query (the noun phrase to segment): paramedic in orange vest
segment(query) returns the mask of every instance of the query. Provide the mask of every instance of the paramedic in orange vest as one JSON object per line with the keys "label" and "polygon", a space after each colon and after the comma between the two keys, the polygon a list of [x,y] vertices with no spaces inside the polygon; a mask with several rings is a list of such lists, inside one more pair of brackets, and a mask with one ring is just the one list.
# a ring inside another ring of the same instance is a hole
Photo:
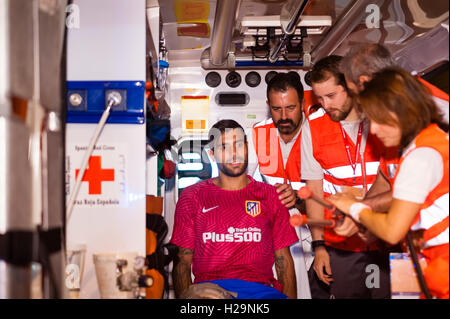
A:
{"label": "paramedic in orange vest", "polygon": [[[252,138],[249,142],[249,156],[248,173],[258,180],[274,185],[280,194],[279,198],[284,205],[290,209],[290,214],[294,213],[297,200],[296,192],[303,184],[300,175],[300,145],[301,127],[303,120],[302,109],[304,98],[304,92],[300,77],[297,72],[279,73],[270,80],[267,87],[267,104],[272,117],[257,124],[253,127],[251,134]],[[312,263],[311,243],[311,235],[308,227],[301,227],[295,230],[302,241],[290,247],[295,265],[299,299],[310,299],[310,295],[307,270]]]}
{"label": "paramedic in orange vest", "polygon": [[409,231],[423,231],[422,243],[419,247],[427,262],[427,266],[424,270],[425,281],[431,294],[438,298],[449,299],[449,135],[437,126],[442,124],[443,116],[427,91],[416,78],[400,68],[388,68],[377,73],[360,94],[360,108],[370,121],[370,129],[387,147],[398,146],[402,154],[394,180],[392,204],[387,214],[376,213],[371,207],[355,201],[350,195],[342,194],[329,198],[338,208],[369,229],[377,236],[392,244],[400,242]]}
{"label": "paramedic in orange vest", "polygon": [[[384,144],[369,132],[369,122],[355,109],[355,100],[350,97],[347,91],[344,75],[339,71],[342,57],[333,55],[322,59],[315,64],[310,74],[311,86],[322,108],[309,116],[302,129],[301,144],[301,174],[310,190],[319,197],[326,197],[332,194],[343,192],[351,192],[362,199],[376,179],[381,154],[385,151]],[[313,240],[312,244],[315,254],[313,267],[308,271],[312,298],[317,299],[340,298],[389,298],[389,264],[388,253],[381,249],[379,241],[367,243],[357,234],[357,227],[351,218],[346,217],[341,225],[333,229],[325,229],[321,227],[311,227]],[[331,218],[331,212],[312,200],[306,200],[307,215],[314,219]],[[379,285],[367,285],[368,277],[367,266],[374,264],[379,268]],[[350,228],[356,229],[347,236],[339,236],[338,231]]]}
{"label": "paramedic in orange vest", "polygon": [[[364,89],[364,84],[371,80],[374,73],[388,67],[394,67],[395,63],[388,49],[380,44],[363,44],[353,46],[346,55],[343,60],[341,66],[341,72],[345,74],[346,83],[350,93],[355,96]],[[380,166],[376,181],[373,186],[366,195],[365,202],[378,212],[385,212],[389,209],[392,199],[391,186],[398,164],[398,149],[395,147],[390,147],[380,160]],[[440,110],[443,115],[443,122],[448,124],[449,120],[449,97],[446,93],[422,79],[418,77],[419,81],[424,85],[429,92],[433,100]],[[364,238],[365,235],[371,237],[369,233],[364,234],[366,235],[359,234]],[[345,229],[340,235],[347,235]]]}
{"label": "paramedic in orange vest", "polygon": [[[302,110],[304,91],[300,80],[300,76],[295,72],[279,73],[270,80],[267,87],[267,103],[271,117],[268,119],[258,123],[254,126],[252,132],[251,149],[253,158],[249,158],[249,173],[251,175],[260,173],[263,181],[276,186],[280,194],[280,199],[287,208],[291,208],[295,206],[297,199],[295,190],[298,190],[302,185],[300,175],[300,138],[301,126],[303,118],[302,114]],[[257,164],[257,167],[251,166],[250,164]]]}
{"label": "paramedic in orange vest", "polygon": [[[360,91],[364,88],[364,84],[369,81],[374,73],[384,68],[394,66],[394,61],[388,49],[380,44],[363,44],[352,46],[341,62],[340,67],[341,72],[344,74],[348,92],[353,98],[357,97]],[[372,186],[365,195],[364,202],[380,212],[387,212],[392,201],[391,182],[398,164],[398,150],[396,147],[386,148],[380,159],[380,164],[376,179]],[[353,223],[349,223],[349,226],[335,230],[336,233],[342,236],[350,236],[356,233],[369,244],[377,238],[368,231],[362,232],[358,232],[357,226]],[[448,97],[447,99],[447,110],[448,108]]]}

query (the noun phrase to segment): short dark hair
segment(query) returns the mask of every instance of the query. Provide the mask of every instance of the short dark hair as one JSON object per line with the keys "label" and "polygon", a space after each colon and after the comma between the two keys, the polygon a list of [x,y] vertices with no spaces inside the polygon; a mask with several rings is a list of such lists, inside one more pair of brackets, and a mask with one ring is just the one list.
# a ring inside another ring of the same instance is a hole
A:
{"label": "short dark hair", "polygon": [[269,82],[267,86],[267,99],[269,102],[269,95],[270,91],[281,92],[285,92],[291,88],[296,90],[300,103],[303,99],[304,93],[304,89],[300,77],[298,73],[293,71],[286,73],[281,72],[275,75]]}
{"label": "short dark hair", "polygon": [[330,55],[320,60],[315,64],[310,72],[310,79],[311,83],[320,83],[326,81],[332,77],[334,77],[336,84],[343,86],[346,90],[347,88],[344,75],[341,71],[341,67],[340,66],[342,62],[343,58],[342,56],[334,55]]}
{"label": "short dark hair", "polygon": [[[218,137],[223,135],[226,131],[226,130],[237,129],[241,129],[244,135],[245,142],[247,142],[247,138],[245,132],[243,128],[239,123],[234,120],[230,119],[225,119],[217,122],[213,125],[209,131],[208,136],[209,136],[209,140],[208,144],[210,149],[213,149],[214,147],[215,142]],[[217,133],[220,132],[220,135]]]}

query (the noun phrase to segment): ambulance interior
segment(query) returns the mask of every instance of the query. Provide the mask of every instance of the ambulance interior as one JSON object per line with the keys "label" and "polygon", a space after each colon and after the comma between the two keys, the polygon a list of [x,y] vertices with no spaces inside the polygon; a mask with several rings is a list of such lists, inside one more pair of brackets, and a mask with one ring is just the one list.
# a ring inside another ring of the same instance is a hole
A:
{"label": "ambulance interior", "polygon": [[[170,241],[176,203],[183,189],[199,181],[218,176],[217,166],[205,151],[210,127],[220,119],[234,119],[246,129],[270,116],[266,102],[267,83],[276,72],[296,72],[300,76],[308,103],[304,111],[317,104],[310,87],[307,73],[315,62],[330,54],[345,55],[351,46],[361,43],[381,43],[389,49],[398,65],[422,77],[448,94],[449,26],[449,1],[398,0],[73,0],[3,0],[0,5],[0,149],[0,237],[4,248],[0,255],[0,298],[137,298],[174,298],[171,280],[170,251],[163,246]],[[68,260],[69,253],[77,262]]]}

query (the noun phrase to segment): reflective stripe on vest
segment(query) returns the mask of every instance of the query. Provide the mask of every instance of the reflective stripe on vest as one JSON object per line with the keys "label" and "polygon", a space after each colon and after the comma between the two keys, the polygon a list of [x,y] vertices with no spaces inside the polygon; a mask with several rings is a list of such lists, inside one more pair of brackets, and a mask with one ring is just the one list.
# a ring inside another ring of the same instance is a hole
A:
{"label": "reflective stripe on vest", "polygon": [[427,241],[426,242],[423,247],[423,249],[432,248],[430,247],[438,246],[444,244],[449,243],[449,228],[448,226],[445,230],[438,235]]}
{"label": "reflective stripe on vest", "polygon": [[[284,181],[284,178],[279,177],[275,177],[267,175],[261,173],[264,182],[273,185],[277,183],[282,184],[286,181]],[[290,181],[290,184],[293,190],[298,190],[307,184],[303,182],[294,182]]]}
{"label": "reflective stripe on vest", "polygon": [[303,187],[307,185],[306,184],[305,182],[293,182],[291,181],[290,183],[292,188],[295,190],[298,190]]}
{"label": "reflective stripe on vest", "polygon": [[421,213],[419,219],[411,228],[413,230],[428,229],[438,222],[440,222],[448,216],[449,206],[449,195],[450,194],[446,193],[438,199],[434,201],[433,205],[421,210]]}
{"label": "reflective stripe on vest", "polygon": [[280,177],[275,177],[267,175],[261,173],[262,177],[264,182],[269,184],[272,185],[273,185],[277,183],[283,184],[284,182],[284,178]]}
{"label": "reflective stripe on vest", "polygon": [[[333,178],[341,179],[357,177],[362,177],[362,174],[361,163],[358,163],[355,171],[355,175],[353,175],[353,169],[351,165],[336,167],[334,168],[324,169],[324,174],[326,174],[335,177]],[[378,170],[379,164],[378,160],[375,162],[367,162],[365,163],[366,175],[376,175]]]}
{"label": "reflective stripe on vest", "polygon": [[425,242],[423,249],[425,249],[439,245],[449,243],[449,218],[449,148],[448,144],[449,142],[448,135],[439,128],[436,124],[433,124],[420,132],[413,142],[413,146],[400,160],[399,167],[396,175],[394,179],[394,184],[403,161],[413,150],[422,147],[428,147],[434,149],[441,155],[443,162],[443,176],[439,184],[428,194],[417,215],[411,227],[412,230],[424,229],[423,238]]}
{"label": "reflective stripe on vest", "polygon": [[325,179],[323,179],[323,187],[324,193],[332,194],[341,193],[342,193],[342,187],[339,185],[334,184],[330,182]]}
{"label": "reflective stripe on vest", "polygon": [[[323,179],[323,187],[324,193],[329,194],[343,193],[343,189],[341,185],[337,185],[330,182],[325,179]],[[350,187],[359,188],[363,188],[363,185],[354,185]],[[367,184],[368,190],[373,185],[371,184]]]}
{"label": "reflective stripe on vest", "polygon": [[446,228],[438,235],[426,241],[423,247],[424,249],[443,244],[449,243],[449,230],[448,221],[449,220],[445,221],[446,217],[448,220],[449,204],[449,193],[447,193],[442,196],[433,202],[434,203],[430,206],[421,210],[420,213],[419,219],[411,228],[411,230],[415,230],[424,229],[429,230],[434,226],[440,223],[446,223]]}

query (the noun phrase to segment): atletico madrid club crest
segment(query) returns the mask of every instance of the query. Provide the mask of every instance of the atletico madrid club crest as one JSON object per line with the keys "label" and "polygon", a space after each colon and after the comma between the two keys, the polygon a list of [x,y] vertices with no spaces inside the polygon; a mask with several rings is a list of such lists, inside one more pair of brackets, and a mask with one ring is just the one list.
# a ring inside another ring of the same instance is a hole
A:
{"label": "atletico madrid club crest", "polygon": [[258,216],[261,212],[261,206],[259,201],[246,201],[245,209],[247,214],[252,215],[250,216],[254,217]]}

